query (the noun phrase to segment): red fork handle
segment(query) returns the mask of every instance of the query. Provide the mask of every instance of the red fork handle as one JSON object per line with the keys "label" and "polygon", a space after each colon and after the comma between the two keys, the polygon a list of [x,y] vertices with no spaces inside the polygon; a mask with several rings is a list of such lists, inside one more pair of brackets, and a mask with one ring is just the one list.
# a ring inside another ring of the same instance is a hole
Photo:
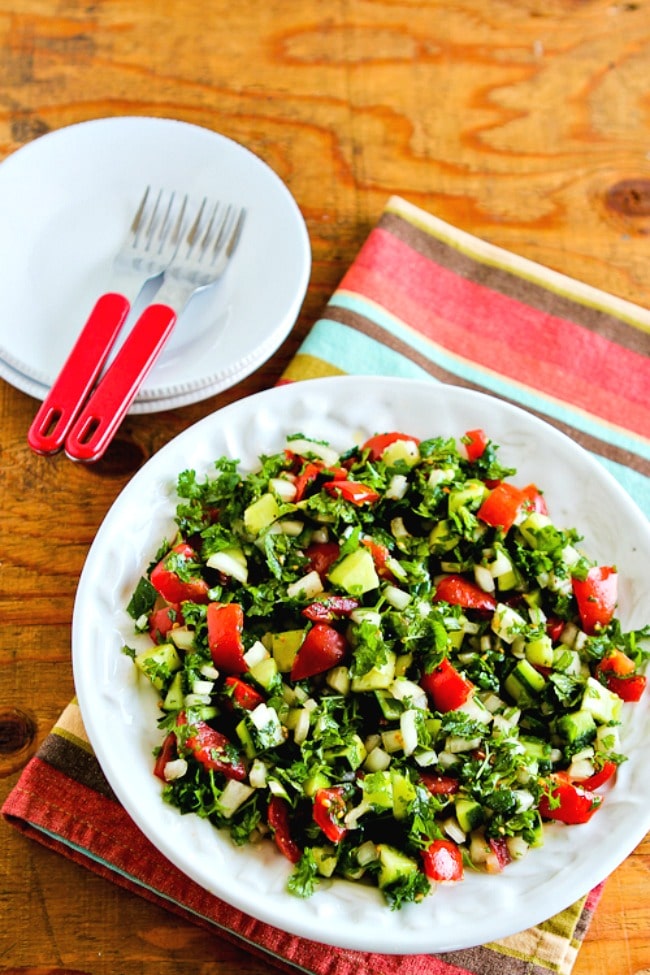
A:
{"label": "red fork handle", "polygon": [[176,313],[171,307],[161,304],[154,304],[145,309],[79,415],[65,441],[65,451],[70,459],[85,462],[96,461],[102,457],[134,399],[145,377],[156,360],[176,321]]}
{"label": "red fork handle", "polygon": [[28,445],[38,454],[52,454],[60,450],[80,408],[91,390],[104,364],[130,309],[130,304],[126,297],[115,293],[108,293],[99,298],[55,381],[36,414],[27,434]]}

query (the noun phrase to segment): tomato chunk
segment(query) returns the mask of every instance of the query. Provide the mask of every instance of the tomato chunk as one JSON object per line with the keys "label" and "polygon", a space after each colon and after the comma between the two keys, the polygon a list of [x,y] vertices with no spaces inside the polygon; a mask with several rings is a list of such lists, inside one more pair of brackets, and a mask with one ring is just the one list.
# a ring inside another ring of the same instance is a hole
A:
{"label": "tomato chunk", "polygon": [[314,622],[329,622],[335,619],[349,616],[359,605],[359,600],[353,597],[348,597],[337,595],[330,595],[322,599],[315,601],[301,610],[302,614],[308,619]]}
{"label": "tomato chunk", "polygon": [[314,796],[313,807],[313,817],[314,821],[332,843],[339,843],[347,833],[347,828],[344,824],[343,820],[346,813],[346,805],[343,786],[334,786],[317,790]]}
{"label": "tomato chunk", "polygon": [[322,673],[341,662],[347,652],[347,643],[344,636],[337,630],[326,623],[315,623],[307,633],[296,655],[291,672],[291,680],[296,681]]}
{"label": "tomato chunk", "polygon": [[267,821],[273,833],[274,840],[281,853],[293,863],[297,863],[303,853],[291,836],[290,823],[290,806],[286,799],[279,796],[273,796],[270,801],[267,812]]}
{"label": "tomato chunk", "polygon": [[224,682],[225,687],[230,693],[235,704],[244,709],[249,710],[254,710],[260,703],[264,703],[265,699],[262,694],[249,684],[237,676],[231,675],[226,678]]}
{"label": "tomato chunk", "polygon": [[507,482],[500,482],[485,498],[478,510],[477,517],[482,521],[494,527],[499,527],[506,533],[512,526],[520,509],[527,499],[522,490]]}
{"label": "tomato chunk", "polygon": [[443,713],[456,709],[466,702],[473,690],[473,684],[461,674],[456,669],[445,657],[438,666],[434,668],[432,672],[423,674],[420,680],[420,684],[431,699],[434,709]]}
{"label": "tomato chunk", "polygon": [[457,793],[459,789],[459,781],[456,777],[433,772],[420,772],[420,780],[430,793],[434,795],[451,795]]}
{"label": "tomato chunk", "polygon": [[360,505],[368,503],[373,503],[378,500],[380,496],[378,492],[372,488],[362,483],[348,480],[338,480],[326,481],[323,486],[326,491],[331,495],[337,495],[344,499],[356,505]]}
{"label": "tomato chunk", "polygon": [[593,791],[599,788],[607,782],[615,775],[617,768],[617,763],[610,761],[605,761],[602,768],[587,779],[580,782],[580,787],[589,791]]}
{"label": "tomato chunk", "polygon": [[244,656],[244,647],[242,637],[244,621],[243,609],[239,603],[228,603],[224,604],[213,602],[207,608],[208,644],[213,661],[216,668],[228,674],[239,674],[245,672],[248,668]]}
{"label": "tomato chunk", "polygon": [[177,758],[177,740],[174,732],[169,732],[164,739],[154,765],[154,774],[160,779],[165,782],[167,781],[164,772],[166,765],[171,761]]}
{"label": "tomato chunk", "polygon": [[326,575],[329,568],[340,557],[340,546],[335,542],[316,542],[309,545],[305,551],[311,570],[316,571],[322,578]]}
{"label": "tomato chunk", "polygon": [[535,484],[529,484],[521,490],[524,497],[524,505],[526,510],[530,512],[537,512],[548,516],[548,508],[545,499]]}
{"label": "tomato chunk", "polygon": [[436,587],[435,600],[447,602],[453,605],[458,605],[464,608],[485,611],[493,611],[496,607],[496,600],[491,594],[484,591],[477,585],[456,574],[452,574],[441,578]]}
{"label": "tomato chunk", "polygon": [[618,577],[615,569],[607,566],[595,566],[590,569],[585,579],[572,578],[573,591],[577,602],[583,629],[590,635],[594,634],[599,627],[604,627],[612,620],[617,602],[617,587]]}
{"label": "tomato chunk", "polygon": [[463,439],[468,460],[473,461],[482,456],[489,441],[485,432],[482,428],[478,428],[466,432]]}
{"label": "tomato chunk", "polygon": [[627,702],[636,702],[641,698],[647,683],[647,677],[635,673],[635,662],[621,650],[616,649],[599,663],[596,668],[596,676],[603,680],[608,689],[617,694],[623,700]]}
{"label": "tomato chunk", "polygon": [[[198,721],[192,724],[192,732],[185,740],[185,746],[204,767],[222,773],[226,778],[241,781],[247,778],[247,771],[239,751],[230,741],[227,737],[203,721]],[[179,724],[185,724],[187,719],[179,715]]]}
{"label": "tomato chunk", "polygon": [[436,839],[422,852],[423,868],[427,877],[435,882],[446,883],[452,883],[461,880],[463,876],[463,867],[462,854],[458,846],[450,840]]}
{"label": "tomato chunk", "polygon": [[542,795],[539,805],[539,811],[542,818],[556,820],[569,825],[586,824],[602,803],[602,797],[579,785],[570,782],[566,777],[558,773],[554,778],[550,795]]}
{"label": "tomato chunk", "polygon": [[189,575],[186,579],[187,565],[197,562],[197,554],[189,544],[183,542],[173,547],[158,563],[151,572],[150,579],[152,585],[167,602],[180,604],[185,601],[189,601],[202,604],[208,602],[208,592],[209,588],[207,582],[199,576]]}
{"label": "tomato chunk", "polygon": [[343,480],[347,479],[347,469],[340,467],[328,467],[321,461],[306,461],[301,471],[296,477],[294,482],[296,489],[296,494],[294,500],[297,502],[303,499],[315,483],[318,477],[322,475],[329,476],[334,479]]}
{"label": "tomato chunk", "polygon": [[183,625],[183,619],[179,604],[172,604],[153,611],[149,616],[149,633],[150,637],[154,643],[158,644],[165,641],[169,633],[175,625]]}

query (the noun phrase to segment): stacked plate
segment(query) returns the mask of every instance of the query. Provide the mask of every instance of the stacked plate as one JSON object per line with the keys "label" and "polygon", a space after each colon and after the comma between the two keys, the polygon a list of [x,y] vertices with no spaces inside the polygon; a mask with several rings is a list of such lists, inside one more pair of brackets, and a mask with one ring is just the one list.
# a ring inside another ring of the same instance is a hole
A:
{"label": "stacked plate", "polygon": [[[220,283],[194,297],[181,316],[172,335],[130,409],[132,413],[150,413],[201,401],[239,382],[269,358],[293,328],[306,292],[311,266],[309,239],[302,215],[286,186],[264,162],[230,139],[200,127],[166,119],[131,117],[94,120],[55,131],[21,148],[0,164],[0,282],[4,310],[0,322],[0,376],[26,393],[43,400],[99,295],[110,289],[112,260],[125,236],[145,187],[174,189],[200,200],[204,195],[247,208],[246,227],[234,260]],[[134,305],[123,331],[124,335],[156,290],[150,287]]]}

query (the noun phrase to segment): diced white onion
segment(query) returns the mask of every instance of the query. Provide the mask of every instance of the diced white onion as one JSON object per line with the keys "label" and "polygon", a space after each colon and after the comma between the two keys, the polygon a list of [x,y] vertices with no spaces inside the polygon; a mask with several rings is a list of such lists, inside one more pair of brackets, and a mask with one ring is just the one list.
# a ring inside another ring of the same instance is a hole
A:
{"label": "diced white onion", "polygon": [[367,841],[357,848],[356,856],[360,865],[364,867],[378,859],[378,853],[375,844],[371,841]]}
{"label": "diced white onion", "polygon": [[293,501],[297,493],[297,489],[295,483],[287,477],[279,477],[269,479],[269,489],[273,491],[282,501],[289,502]]}
{"label": "diced white onion", "polygon": [[287,586],[287,595],[291,598],[296,598],[303,595],[307,599],[317,595],[323,591],[323,585],[319,573],[314,570]]}
{"label": "diced white onion", "polygon": [[205,664],[200,667],[199,671],[204,678],[214,681],[218,679],[219,675],[219,671],[211,664]]}
{"label": "diced white onion", "polygon": [[298,438],[287,441],[286,447],[293,453],[304,456],[315,456],[322,460],[328,466],[332,466],[337,463],[339,456],[337,452],[328,445],[324,444],[304,438]]}
{"label": "diced white onion", "polygon": [[188,764],[186,760],[181,758],[168,761],[165,765],[163,771],[164,777],[166,781],[174,781],[184,776],[187,772]]}
{"label": "diced white onion", "polygon": [[443,821],[442,826],[444,831],[449,837],[451,839],[459,845],[465,842],[466,838],[466,833],[460,826],[455,816],[453,816]]}
{"label": "diced white onion", "polygon": [[247,784],[233,779],[229,779],[219,799],[219,805],[222,813],[226,818],[230,818],[234,813],[250,796],[254,791],[253,787]]}
{"label": "diced white onion", "polygon": [[270,657],[270,653],[259,639],[245,652],[243,656],[246,664],[250,668]]}
{"label": "diced white onion", "polygon": [[489,568],[482,565],[475,565],[474,570],[474,577],[477,584],[482,590],[488,593],[494,592],[495,588],[494,578]]}
{"label": "diced white onion", "polygon": [[396,609],[401,610],[405,609],[411,601],[411,595],[395,586],[389,584],[384,587],[383,594],[387,602]]}
{"label": "diced white onion", "polygon": [[196,695],[211,695],[214,689],[214,682],[209,680],[195,680],[192,685],[192,693]]}
{"label": "diced white onion", "polygon": [[370,749],[363,764],[364,769],[369,772],[383,771],[389,767],[391,762],[391,756],[382,748],[378,746]]}
{"label": "diced white onion", "polygon": [[267,768],[264,762],[259,759],[255,759],[250,769],[249,776],[249,782],[253,788],[263,788],[266,786],[267,778]]}
{"label": "diced white onion", "polygon": [[418,732],[417,728],[418,712],[412,708],[403,712],[400,716],[400,729],[403,741],[404,755],[412,755],[418,744]]}
{"label": "diced white onion", "polygon": [[408,480],[406,476],[402,474],[397,474],[392,477],[385,493],[385,497],[392,500],[401,500],[405,495],[408,488]]}
{"label": "diced white onion", "polygon": [[215,553],[208,558],[206,563],[209,567],[217,570],[235,579],[241,583],[246,584],[248,577],[248,571],[246,559],[242,552],[237,549],[230,550],[226,549]]}

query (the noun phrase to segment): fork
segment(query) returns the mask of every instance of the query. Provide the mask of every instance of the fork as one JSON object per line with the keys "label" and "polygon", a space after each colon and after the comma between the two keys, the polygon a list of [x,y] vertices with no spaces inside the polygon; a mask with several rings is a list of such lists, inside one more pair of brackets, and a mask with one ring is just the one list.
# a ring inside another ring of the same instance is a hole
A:
{"label": "fork", "polygon": [[173,259],[166,269],[155,302],[145,309],[122,345],[115,358],[81,411],[65,441],[65,452],[70,459],[87,462],[97,461],[103,455],[171,332],[178,317],[193,295],[211,286],[222,276],[239,242],[245,217],[245,210],[218,203],[210,204],[204,199],[185,239],[181,239]]}
{"label": "fork", "polygon": [[126,237],[113,261],[109,290],[98,299],[55,381],[36,414],[27,435],[29,446],[39,454],[52,454],[61,449],[79,411],[101,371],[135,300],[147,282],[161,274],[171,261],[178,243],[179,220],[183,219],[187,199],[182,200],[179,215],[175,215],[175,194],[160,190],[153,199],[151,188],[147,187],[138,207]]}

